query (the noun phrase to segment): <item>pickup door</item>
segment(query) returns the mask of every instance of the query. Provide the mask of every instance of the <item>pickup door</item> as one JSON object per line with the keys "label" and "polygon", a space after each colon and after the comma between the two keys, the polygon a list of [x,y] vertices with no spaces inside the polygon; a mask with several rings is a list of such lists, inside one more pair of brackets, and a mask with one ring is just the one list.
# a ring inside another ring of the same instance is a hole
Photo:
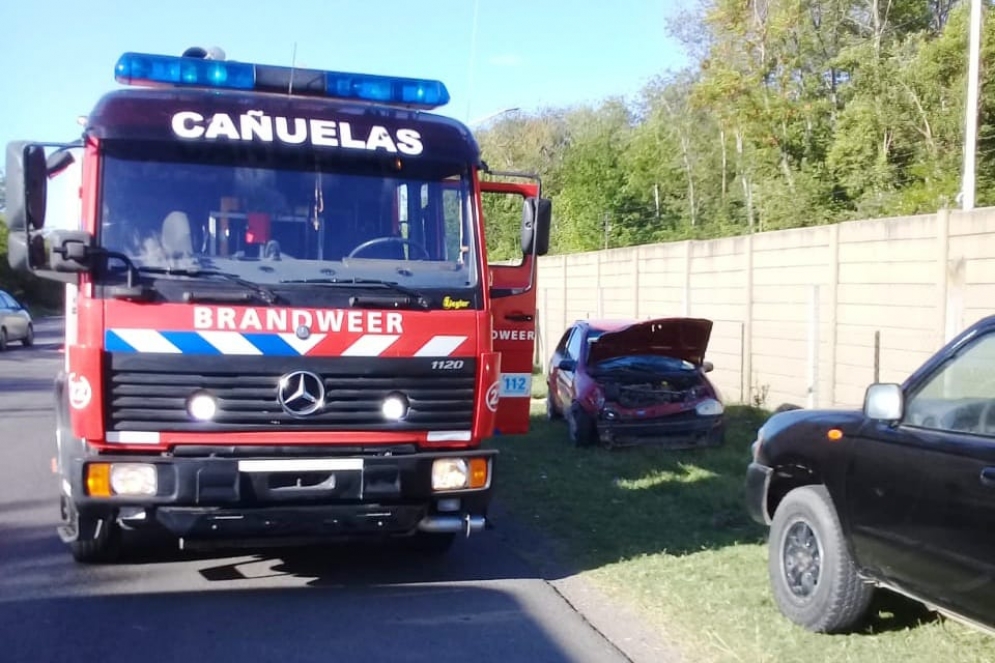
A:
{"label": "pickup door", "polygon": [[846,480],[847,507],[855,553],[860,565],[872,568],[889,580],[933,602],[969,617],[995,623],[995,332],[972,340],[950,360],[906,386],[904,420],[894,425],[869,421],[855,441]]}

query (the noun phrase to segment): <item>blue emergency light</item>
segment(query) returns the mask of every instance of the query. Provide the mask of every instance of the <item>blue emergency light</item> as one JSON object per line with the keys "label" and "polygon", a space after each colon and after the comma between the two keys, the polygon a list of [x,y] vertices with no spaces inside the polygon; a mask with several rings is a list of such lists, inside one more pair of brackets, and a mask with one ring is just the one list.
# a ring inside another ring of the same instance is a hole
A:
{"label": "blue emergency light", "polygon": [[437,108],[450,102],[449,91],[441,81],[433,80],[315,70],[192,57],[159,55],[128,52],[120,57],[115,68],[115,80],[122,84],[133,85],[192,87],[259,91],[373,102],[423,109]]}

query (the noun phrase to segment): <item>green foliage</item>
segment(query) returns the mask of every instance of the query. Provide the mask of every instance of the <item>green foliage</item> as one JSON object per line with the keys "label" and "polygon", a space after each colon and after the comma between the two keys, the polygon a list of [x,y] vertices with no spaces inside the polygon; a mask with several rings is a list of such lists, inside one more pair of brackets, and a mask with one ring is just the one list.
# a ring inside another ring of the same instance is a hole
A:
{"label": "green foliage", "polygon": [[[606,99],[599,104],[510,115],[479,134],[484,159],[493,167],[533,170],[543,177],[545,194],[554,200],[552,252],[581,251],[659,241],[712,237],[889,215],[923,213],[954,203],[960,187],[967,61],[968,3],[964,0],[889,0],[789,0],[759,3],[730,0],[697,0],[670,28],[696,62],[684,71],[664,72],[647,83],[635,100]],[[978,205],[995,204],[995,88],[988,73],[995,60],[995,16],[987,1],[982,54],[977,180]],[[487,223],[492,257],[514,255],[518,215]]]}

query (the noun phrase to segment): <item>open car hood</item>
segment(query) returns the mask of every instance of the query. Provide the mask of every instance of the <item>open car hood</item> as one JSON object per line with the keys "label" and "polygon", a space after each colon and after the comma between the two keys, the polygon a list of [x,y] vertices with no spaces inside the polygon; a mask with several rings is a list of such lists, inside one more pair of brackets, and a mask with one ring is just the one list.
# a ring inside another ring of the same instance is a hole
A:
{"label": "open car hood", "polygon": [[687,361],[697,366],[701,366],[708,345],[713,324],[709,319],[683,318],[660,318],[634,323],[618,329],[605,332],[589,346],[588,362],[593,364],[610,358],[635,354],[649,354],[671,357]]}

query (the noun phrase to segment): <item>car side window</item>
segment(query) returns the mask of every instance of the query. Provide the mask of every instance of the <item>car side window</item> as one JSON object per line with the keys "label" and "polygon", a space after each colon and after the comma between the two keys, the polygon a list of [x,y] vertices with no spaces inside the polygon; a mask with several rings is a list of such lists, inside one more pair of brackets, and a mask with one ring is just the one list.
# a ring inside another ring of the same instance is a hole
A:
{"label": "car side window", "polygon": [[580,357],[582,330],[575,328],[567,344],[567,357],[573,360],[578,360]]}
{"label": "car side window", "polygon": [[14,309],[15,306],[11,298],[4,292],[0,291],[0,308],[9,309]]}
{"label": "car side window", "polygon": [[966,433],[995,438],[995,333],[989,333],[975,340],[945,364],[908,398],[904,423],[911,426],[946,432]]}
{"label": "car side window", "polygon": [[555,348],[554,353],[558,354],[563,355],[565,351],[568,339],[570,336],[574,328],[570,327],[562,336]]}

